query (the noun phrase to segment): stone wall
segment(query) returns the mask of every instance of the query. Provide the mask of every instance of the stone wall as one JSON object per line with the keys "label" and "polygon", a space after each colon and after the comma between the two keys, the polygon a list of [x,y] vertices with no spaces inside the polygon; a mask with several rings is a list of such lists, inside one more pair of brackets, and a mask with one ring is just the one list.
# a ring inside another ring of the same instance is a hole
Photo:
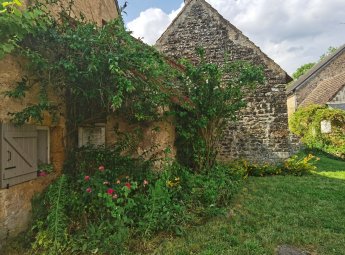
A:
{"label": "stone wall", "polygon": [[239,157],[257,161],[278,161],[289,156],[291,150],[289,140],[286,99],[286,83],[290,81],[290,77],[235,27],[228,22],[207,3],[203,0],[190,0],[172,24],[156,43],[157,49],[173,59],[187,58],[195,62],[197,58],[195,52],[195,47],[203,47],[206,51],[206,57],[214,63],[222,65],[226,53],[230,60],[247,60],[254,64],[263,66],[267,80],[266,84],[247,94],[248,106],[241,111],[240,117],[237,123],[230,123],[224,132],[225,136],[221,143],[220,159],[227,160]]}
{"label": "stone wall", "polygon": [[[7,189],[0,189],[0,246],[8,238],[12,237],[25,230],[29,222],[31,214],[31,199],[36,192],[40,192],[55,178],[54,174],[46,177],[41,177],[35,180],[16,185]],[[22,99],[15,100],[4,96],[3,92],[11,90],[16,86],[17,82],[21,80],[24,75],[28,75],[23,70],[23,65],[25,65],[25,61],[11,56],[7,56],[0,61],[0,122],[10,122],[10,117],[7,112],[17,112],[22,110],[29,105],[38,102],[38,86],[34,85],[32,90]],[[64,120],[62,112],[60,118],[55,124],[52,120],[51,116],[45,115],[43,123],[38,125],[50,127],[50,160],[58,174],[61,170],[65,159],[64,140]],[[54,103],[62,103],[60,97],[51,91],[49,91],[50,97]]]}
{"label": "stone wall", "polygon": [[[135,141],[135,145],[134,151],[131,151],[131,153],[134,157],[138,156],[142,156],[147,159],[152,158],[157,159],[157,163],[156,167],[159,168],[162,161],[165,157],[174,158],[176,154],[176,150],[174,146],[175,138],[175,128],[171,119],[168,119],[164,121],[160,121],[152,122],[146,125],[139,126],[130,124],[122,118],[115,116],[110,116],[107,118],[106,129],[106,145],[110,146],[119,141],[119,133],[135,134],[135,130],[140,127],[140,134]],[[169,152],[165,154],[165,152],[168,148]]]}
{"label": "stone wall", "polygon": [[345,85],[335,96],[330,102],[333,103],[344,103],[345,105]]}
{"label": "stone wall", "polygon": [[[118,17],[119,13],[118,7],[116,1],[112,0],[74,0],[74,8],[72,9],[75,15],[79,16],[79,13],[83,13],[84,16],[87,20],[95,22],[99,25],[102,25],[102,20],[109,21]],[[68,0],[62,0],[61,2],[66,4],[66,7],[70,1]],[[30,4],[33,0],[25,0],[26,5]],[[57,12],[59,8],[55,6],[53,9],[53,11]]]}
{"label": "stone wall", "polygon": [[[61,105],[61,113],[57,122],[53,122],[51,117],[46,113],[43,123],[39,124],[50,128],[50,159],[54,167],[57,172],[46,177],[40,177],[35,180],[10,187],[10,189],[0,189],[0,248],[7,238],[13,237],[26,229],[31,217],[31,200],[34,194],[43,190],[54,180],[61,170],[65,159],[65,126],[64,113],[65,109],[63,101],[56,91],[49,91],[49,98],[53,101]],[[3,96],[3,92],[13,89],[18,81],[20,81],[25,74],[23,66],[26,62],[21,59],[10,56],[6,56],[4,59],[0,60],[0,122],[10,122],[10,117],[7,112],[17,112],[32,104],[36,103],[38,99],[38,86],[34,85],[32,89],[23,99],[16,100]],[[108,21],[118,16],[118,10],[114,0],[75,0],[76,12],[82,12],[88,20],[94,21],[101,26],[103,20]],[[25,1],[30,4],[30,0]]]}
{"label": "stone wall", "polygon": [[319,83],[330,78],[338,75],[344,72],[345,68],[345,48],[340,55],[328,65],[327,66],[323,68],[321,72],[318,72],[309,78],[304,84],[304,85],[297,89],[295,93],[297,97],[297,105],[299,106],[308,95],[316,88]]}
{"label": "stone wall", "polygon": [[37,193],[42,192],[56,177],[56,175],[51,175],[44,177],[39,177],[38,179],[14,186],[9,189],[0,190],[0,249],[7,239],[14,237],[25,230],[28,226],[31,219],[31,200],[33,196]]}
{"label": "stone wall", "polygon": [[287,99],[287,105],[288,113],[288,117],[292,116],[292,114],[296,111],[297,107],[297,102],[296,95],[294,94],[290,95],[289,95]]}

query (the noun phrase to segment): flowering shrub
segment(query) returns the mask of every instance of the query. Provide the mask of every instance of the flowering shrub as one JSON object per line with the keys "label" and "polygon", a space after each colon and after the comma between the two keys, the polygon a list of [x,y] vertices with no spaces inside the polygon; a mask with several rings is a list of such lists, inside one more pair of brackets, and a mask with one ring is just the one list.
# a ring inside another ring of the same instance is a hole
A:
{"label": "flowering shrub", "polygon": [[[51,203],[63,205],[59,210],[61,219],[64,219],[63,237],[56,247],[59,249],[58,254],[124,254],[129,239],[135,237],[147,238],[161,231],[178,234],[182,233],[183,226],[199,222],[205,217],[221,213],[239,187],[238,177],[234,176],[228,167],[218,166],[209,171],[198,174],[177,164],[168,167],[161,172],[152,172],[141,178],[125,174],[120,174],[115,170],[107,167],[107,161],[95,167],[95,171],[89,171],[79,174],[77,179],[72,175],[65,175],[64,196],[56,197],[50,197],[50,193],[46,193],[41,203],[40,216],[36,219],[32,233],[35,240],[33,254],[54,254],[57,250],[52,251],[50,245],[45,245],[47,238],[48,229],[53,228],[45,223],[54,221],[55,215],[51,210]],[[59,187],[59,182],[55,182],[51,187]],[[63,199],[65,203],[60,203],[59,199]],[[49,222],[45,218],[50,218]]]}

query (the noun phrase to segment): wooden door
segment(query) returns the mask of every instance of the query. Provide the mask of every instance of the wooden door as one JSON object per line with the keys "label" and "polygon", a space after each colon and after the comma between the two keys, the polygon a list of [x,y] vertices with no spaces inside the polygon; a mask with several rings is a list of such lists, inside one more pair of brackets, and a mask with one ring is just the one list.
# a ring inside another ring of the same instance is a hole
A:
{"label": "wooden door", "polygon": [[1,188],[7,188],[19,183],[20,183],[37,178],[37,134],[36,127],[31,125],[24,125],[20,127],[16,127],[11,124],[3,123],[1,127]]}

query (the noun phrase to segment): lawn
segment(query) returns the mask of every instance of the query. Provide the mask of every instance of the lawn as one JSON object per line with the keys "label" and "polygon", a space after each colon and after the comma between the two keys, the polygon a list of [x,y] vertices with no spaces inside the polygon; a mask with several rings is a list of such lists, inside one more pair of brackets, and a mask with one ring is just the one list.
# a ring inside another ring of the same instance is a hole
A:
{"label": "lawn", "polygon": [[277,246],[285,244],[294,246],[308,251],[312,254],[327,255],[345,254],[345,162],[319,154],[320,159],[317,163],[318,171],[309,176],[299,177],[287,176],[265,177],[253,177],[249,178],[240,194],[235,199],[233,208],[229,208],[228,215],[214,219],[205,225],[190,228],[183,237],[172,239],[165,239],[153,253],[158,254],[220,254],[247,255],[274,254]]}
{"label": "lawn", "polygon": [[[245,255],[274,255],[277,247],[281,245],[289,245],[309,251],[311,255],[345,255],[345,162],[322,154],[316,154],[321,159],[316,163],[317,171],[310,175],[301,177],[289,176],[259,177],[251,177],[245,181],[242,189],[232,202],[225,215],[210,220],[197,226],[191,226],[185,229],[180,237],[176,237],[162,233],[150,240],[132,240],[130,244],[131,248],[131,254],[169,254],[183,255],[192,254],[211,255],[218,254]],[[23,240],[18,239],[4,254],[24,254],[24,250],[20,250]]]}

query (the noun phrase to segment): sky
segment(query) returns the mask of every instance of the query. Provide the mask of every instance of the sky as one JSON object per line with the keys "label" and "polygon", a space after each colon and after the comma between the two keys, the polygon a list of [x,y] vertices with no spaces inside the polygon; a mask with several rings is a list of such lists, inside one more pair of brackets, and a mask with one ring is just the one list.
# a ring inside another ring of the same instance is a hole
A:
{"label": "sky", "polygon": [[[321,55],[325,53],[330,46],[337,47],[345,44],[345,0],[206,0],[225,18],[238,28],[264,52],[290,74],[303,64],[318,61]],[[141,39],[152,46],[177,15],[184,5],[183,0],[127,0],[128,3],[123,16],[128,30],[133,31],[133,36]],[[123,5],[126,0],[119,0],[119,5]]]}

